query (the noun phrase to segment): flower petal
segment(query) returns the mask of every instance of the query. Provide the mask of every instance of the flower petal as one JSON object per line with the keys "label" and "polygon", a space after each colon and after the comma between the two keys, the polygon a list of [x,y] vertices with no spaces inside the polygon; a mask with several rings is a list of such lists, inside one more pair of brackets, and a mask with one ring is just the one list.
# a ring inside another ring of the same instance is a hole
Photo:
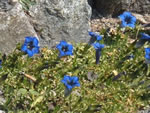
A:
{"label": "flower petal", "polygon": [[70,51],[67,51],[66,53],[65,51],[65,55],[70,56],[68,55],[72,55],[74,54]]}
{"label": "flower petal", "polygon": [[95,38],[97,38],[97,42],[98,41],[102,40],[102,36],[99,35]]}
{"label": "flower petal", "polygon": [[143,39],[150,40],[150,36],[148,34],[142,33],[141,34],[142,37],[140,38]]}
{"label": "flower petal", "polygon": [[70,44],[68,44],[68,51],[72,51],[73,50],[73,46]]}
{"label": "flower petal", "polygon": [[122,14],[119,16],[118,16],[123,22],[125,20],[125,16]]}
{"label": "flower petal", "polygon": [[28,48],[27,47],[25,44],[23,46],[22,44],[21,51],[26,52]]}
{"label": "flower petal", "polygon": [[89,32],[89,35],[92,37],[96,37],[97,35],[97,34],[93,32]]}
{"label": "flower petal", "polygon": [[68,90],[72,90],[73,87],[70,85],[66,85],[66,86]]}
{"label": "flower petal", "polygon": [[149,60],[150,60],[150,48],[145,48],[145,58]]}
{"label": "flower petal", "polygon": [[62,46],[66,46],[67,44],[67,42],[62,40],[61,42],[60,40],[60,45]]}
{"label": "flower petal", "polygon": [[33,37],[32,42],[33,40],[33,46],[38,46],[39,41],[38,41],[36,37]]}
{"label": "flower petal", "polygon": [[106,46],[97,42],[93,44],[94,48],[97,49],[101,49],[105,47]]}
{"label": "flower petal", "polygon": [[135,25],[133,24],[127,24],[129,27],[134,28],[135,28]]}
{"label": "flower petal", "polygon": [[63,79],[61,81],[62,83],[67,84],[69,81],[70,83],[70,76],[65,75]]}
{"label": "flower petal", "polygon": [[34,55],[32,51],[28,49],[27,48],[27,53],[29,57],[32,57]]}
{"label": "flower petal", "polygon": [[128,24],[124,21],[122,21],[121,27],[126,27],[127,25]]}
{"label": "flower petal", "polygon": [[25,43],[29,43],[32,42],[33,38],[32,40],[32,37],[28,36],[29,37],[25,37]]}
{"label": "flower petal", "polygon": [[60,51],[59,56],[60,57],[62,57],[66,55],[66,53],[64,51],[60,50],[59,53]]}
{"label": "flower petal", "polygon": [[55,47],[59,50],[62,50],[62,46],[63,45],[59,44]]}
{"label": "flower petal", "polygon": [[132,16],[131,21],[135,23],[136,21],[136,17]]}
{"label": "flower petal", "polygon": [[39,52],[39,47],[36,47],[32,48],[33,55],[34,54],[40,53]]}
{"label": "flower petal", "polygon": [[71,77],[73,82],[74,83],[78,82],[78,77],[77,76],[73,76]]}
{"label": "flower petal", "polygon": [[80,87],[80,83],[79,82],[75,84],[77,85],[75,86]]}

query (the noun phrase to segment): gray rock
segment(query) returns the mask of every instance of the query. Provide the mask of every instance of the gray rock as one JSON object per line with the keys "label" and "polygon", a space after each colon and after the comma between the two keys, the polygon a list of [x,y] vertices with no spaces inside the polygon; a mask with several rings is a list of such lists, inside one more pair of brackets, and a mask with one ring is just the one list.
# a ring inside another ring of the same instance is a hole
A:
{"label": "gray rock", "polygon": [[138,111],[137,113],[150,113],[150,108],[146,108],[148,109]]}
{"label": "gray rock", "polygon": [[6,11],[5,12],[12,9],[18,0],[0,0],[0,12],[4,11],[2,12]]}
{"label": "gray rock", "polygon": [[12,52],[15,47],[16,47],[16,43],[21,42],[25,41],[24,40],[24,37],[27,36],[36,36],[36,32],[34,31],[33,27],[30,23],[27,17],[22,9],[22,6],[18,3],[16,3],[12,9],[8,11],[4,12],[0,12],[0,35],[1,33],[0,38],[0,52],[4,53],[8,53]]}
{"label": "gray rock", "polygon": [[13,6],[13,3],[12,5],[10,0],[0,0],[0,11],[3,12],[1,11],[6,11],[10,10]]}
{"label": "gray rock", "polygon": [[89,25],[88,23],[91,15],[91,9],[89,5],[88,4],[87,0],[37,0],[37,5],[35,5],[31,8],[29,13],[32,17],[31,20],[34,26],[34,27],[38,33],[41,47],[45,46],[52,47],[57,45],[55,44],[61,40],[65,40],[71,42],[86,42],[90,39],[88,35]]}
{"label": "gray rock", "polygon": [[129,11],[142,14],[150,14],[150,0],[93,0],[94,4],[95,4],[95,8],[101,13],[99,14],[103,14],[103,15],[108,17],[113,16],[117,16],[123,12],[125,11]]}

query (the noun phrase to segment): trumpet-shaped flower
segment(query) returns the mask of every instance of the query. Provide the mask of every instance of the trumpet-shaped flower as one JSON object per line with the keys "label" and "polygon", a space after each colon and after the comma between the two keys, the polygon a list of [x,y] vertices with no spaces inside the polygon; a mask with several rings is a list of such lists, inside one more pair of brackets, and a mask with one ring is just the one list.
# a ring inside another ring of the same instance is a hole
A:
{"label": "trumpet-shaped flower", "polygon": [[93,32],[89,32],[89,34],[91,37],[95,37],[97,41],[98,41],[102,40],[102,36],[99,35]]}
{"label": "trumpet-shaped flower", "polygon": [[73,55],[73,47],[70,43],[69,45],[66,41],[61,41],[56,47],[59,51],[59,57],[61,57],[69,55]]}
{"label": "trumpet-shaped flower", "polygon": [[141,39],[146,40],[150,40],[150,35],[143,33],[141,33]]}
{"label": "trumpet-shaped flower", "polygon": [[79,87],[80,85],[79,81],[77,76],[69,76],[65,75],[63,79],[61,80],[62,84],[63,82],[64,84],[69,91],[73,89],[71,88],[77,87],[75,86]]}
{"label": "trumpet-shaped flower", "polygon": [[100,50],[106,46],[103,44],[101,44],[97,42],[93,44],[93,45],[96,50]]}
{"label": "trumpet-shaped flower", "polygon": [[101,52],[102,48],[104,48],[106,46],[97,42],[93,44],[94,47],[96,51],[96,64],[100,63],[99,62],[100,56],[101,56]]}
{"label": "trumpet-shaped flower", "polygon": [[39,50],[40,46],[39,48],[38,43],[39,43],[36,37],[25,37],[25,39],[24,43],[21,48],[21,52],[22,51],[28,54],[29,57],[31,57],[35,54],[39,53]]}
{"label": "trumpet-shaped flower", "polygon": [[129,27],[134,28],[135,27],[136,19],[130,12],[125,12],[118,17],[120,18],[122,22],[121,27]]}

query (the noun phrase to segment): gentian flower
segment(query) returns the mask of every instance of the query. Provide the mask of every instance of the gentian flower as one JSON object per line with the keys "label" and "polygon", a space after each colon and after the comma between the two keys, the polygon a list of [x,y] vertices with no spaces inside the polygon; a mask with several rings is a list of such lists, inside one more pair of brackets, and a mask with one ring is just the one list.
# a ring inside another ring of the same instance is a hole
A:
{"label": "gentian flower", "polygon": [[121,27],[128,27],[126,26],[133,28],[135,27],[136,19],[130,12],[125,12],[118,17],[120,18],[122,22]]}
{"label": "gentian flower", "polygon": [[101,44],[97,42],[93,44],[94,47],[96,51],[96,64],[100,63],[99,62],[100,57],[101,55],[101,53],[102,47],[103,49],[105,45]]}
{"label": "gentian flower", "polygon": [[2,63],[2,60],[0,60],[0,68],[2,68],[2,65],[1,67]]}
{"label": "gentian flower", "polygon": [[149,40],[150,42],[150,35],[143,33],[141,33],[141,39],[145,40]]}
{"label": "gentian flower", "polygon": [[25,37],[25,39],[24,43],[21,48],[21,52],[22,51],[28,54],[29,57],[31,57],[35,54],[39,53],[39,48],[38,43],[39,43],[36,37]]}
{"label": "gentian flower", "polygon": [[98,41],[102,40],[102,36],[99,35],[93,32],[89,32],[89,35],[92,37],[96,38],[97,42]]}
{"label": "gentian flower", "polygon": [[72,88],[76,87],[75,86],[79,87],[80,85],[79,80],[78,82],[78,77],[76,76],[69,76],[65,75],[63,79],[61,80],[62,84],[63,82],[64,84],[69,91],[73,89]]}
{"label": "gentian flower", "polygon": [[69,55],[73,55],[73,47],[70,43],[69,45],[66,41],[61,41],[56,47],[59,51],[60,55],[59,53],[59,57],[61,57]]}
{"label": "gentian flower", "polygon": [[150,48],[145,48],[145,56],[146,60],[150,60]]}

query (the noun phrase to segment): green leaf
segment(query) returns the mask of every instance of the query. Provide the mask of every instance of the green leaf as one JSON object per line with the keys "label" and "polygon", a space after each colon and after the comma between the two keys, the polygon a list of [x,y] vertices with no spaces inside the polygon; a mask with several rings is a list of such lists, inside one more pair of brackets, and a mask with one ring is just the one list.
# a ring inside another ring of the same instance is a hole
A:
{"label": "green leaf", "polygon": [[29,91],[31,95],[38,95],[40,94],[36,91],[32,89],[29,90]]}
{"label": "green leaf", "polygon": [[31,108],[33,108],[36,104],[41,102],[43,100],[44,96],[42,95],[40,96],[38,96],[35,101],[31,104]]}
{"label": "green leaf", "polygon": [[17,93],[17,94],[21,95],[20,94],[24,95],[27,94],[27,90],[23,88],[20,88]]}

